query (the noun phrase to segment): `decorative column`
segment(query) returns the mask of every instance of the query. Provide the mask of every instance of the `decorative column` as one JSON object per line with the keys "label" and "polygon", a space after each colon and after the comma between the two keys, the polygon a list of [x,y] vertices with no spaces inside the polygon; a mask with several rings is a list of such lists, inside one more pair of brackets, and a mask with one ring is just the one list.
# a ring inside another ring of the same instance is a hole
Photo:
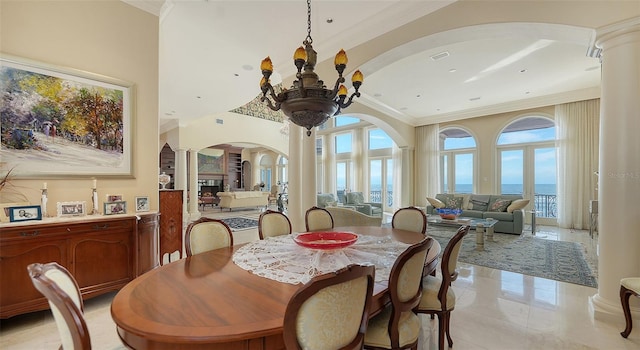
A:
{"label": "decorative column", "polygon": [[302,152],[301,157],[302,163],[301,176],[302,182],[302,197],[301,206],[303,210],[303,216],[306,210],[317,204],[317,188],[316,179],[317,175],[316,148],[316,128],[313,128],[310,136],[307,136],[305,131],[302,136]]}
{"label": "decorative column", "polygon": [[188,204],[188,208],[190,221],[195,221],[201,217],[201,213],[199,212],[198,181],[198,150],[189,149],[189,181],[190,195],[191,199]]}
{"label": "decorative column", "polygon": [[[400,187],[402,192],[400,195],[401,200],[400,207],[404,207],[412,205],[416,205],[414,197],[414,193],[412,189],[414,188],[414,176],[413,178],[414,170],[414,150],[407,147],[400,147],[401,155],[401,161],[402,159],[401,170]],[[386,184],[384,189],[386,191]]]}
{"label": "decorative column", "polygon": [[187,150],[178,148],[175,153],[176,157],[175,182],[175,189],[183,190],[183,222],[188,222],[189,218],[187,207]]}
{"label": "decorative column", "polygon": [[[303,155],[302,142],[302,137],[307,137],[303,128],[291,123],[289,137],[289,166],[288,205],[287,214],[291,222],[293,232],[305,232],[305,226],[304,215],[307,208],[305,208],[303,202],[302,188],[303,166],[302,159]],[[315,180],[315,173],[313,177]]]}
{"label": "decorative column", "polygon": [[260,164],[261,152],[255,152],[251,154],[252,170],[251,182],[249,188],[251,190],[253,190],[254,185],[258,184],[260,182],[260,178],[261,166]]}
{"label": "decorative column", "polygon": [[328,193],[336,193],[336,177],[335,154],[335,138],[331,135],[323,135],[323,156],[322,160],[323,168],[323,192]]}
{"label": "decorative column", "polygon": [[[602,69],[602,91],[600,109],[599,182],[598,198],[599,202],[599,224],[598,293],[591,298],[595,318],[608,318],[613,315],[618,320],[623,319],[622,315],[619,292],[621,278],[640,276],[640,236],[636,230],[640,225],[640,217],[637,211],[637,196],[640,192],[640,139],[637,134],[640,129],[640,33],[640,17],[598,29],[596,33],[595,53],[600,56]],[[632,299],[632,310],[637,318],[640,313],[640,303]]]}

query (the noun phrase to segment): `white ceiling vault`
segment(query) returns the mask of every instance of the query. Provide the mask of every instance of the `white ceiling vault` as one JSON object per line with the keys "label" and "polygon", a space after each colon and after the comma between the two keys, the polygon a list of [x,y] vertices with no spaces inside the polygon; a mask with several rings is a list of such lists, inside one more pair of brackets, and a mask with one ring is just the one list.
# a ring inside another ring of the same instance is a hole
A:
{"label": "white ceiling vault", "polygon": [[[422,125],[598,97],[600,93],[600,62],[586,54],[596,34],[593,28],[521,20],[487,22],[461,27],[446,19],[453,6],[474,6],[473,2],[461,1],[394,0],[312,0],[312,38],[318,57],[318,73],[329,87],[337,77],[335,70],[326,69],[339,49],[344,48],[351,59],[346,71],[348,85],[352,71],[359,68],[364,74],[363,95],[357,102],[413,125]],[[159,91],[161,131],[206,116],[213,116],[246,104],[259,94],[260,61],[268,55],[274,61],[273,83],[283,80],[288,87],[295,71],[292,61],[293,52],[306,37],[306,4],[305,0],[257,1],[180,0],[154,1],[122,0],[158,16],[160,22]],[[409,37],[398,34],[409,30],[415,32]],[[416,33],[415,27],[424,28],[424,33]]]}

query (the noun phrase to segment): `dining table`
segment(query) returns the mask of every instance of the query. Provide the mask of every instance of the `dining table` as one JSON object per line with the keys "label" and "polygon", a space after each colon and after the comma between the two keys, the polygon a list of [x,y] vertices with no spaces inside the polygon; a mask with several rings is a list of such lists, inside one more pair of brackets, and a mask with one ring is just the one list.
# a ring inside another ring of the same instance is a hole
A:
{"label": "dining table", "polygon": [[[234,257],[247,263],[247,252],[252,246],[265,246],[268,242],[250,242],[198,254],[161,266],[142,275],[130,282],[117,293],[112,302],[111,313],[118,334],[123,344],[132,349],[250,349],[255,350],[284,349],[283,334],[284,315],[290,298],[304,283],[286,283],[273,277],[267,277],[234,262]],[[410,245],[418,242],[424,238],[424,234],[387,227],[359,226],[335,227],[332,231],[356,233],[359,238],[374,238],[381,242]],[[388,277],[378,276],[375,283],[370,314],[374,315],[382,310],[390,301],[387,287]],[[425,264],[425,274],[435,272],[441,248],[435,239]],[[294,233],[281,239],[293,241]],[[294,256],[294,247],[291,253],[283,255]],[[241,252],[245,253],[242,258],[237,258]],[[376,276],[380,272],[376,264]]]}

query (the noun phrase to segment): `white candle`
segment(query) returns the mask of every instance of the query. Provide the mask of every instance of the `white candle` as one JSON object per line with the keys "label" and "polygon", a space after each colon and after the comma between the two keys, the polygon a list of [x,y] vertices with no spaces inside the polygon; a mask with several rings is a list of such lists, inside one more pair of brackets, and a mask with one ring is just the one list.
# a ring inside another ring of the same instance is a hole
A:
{"label": "white candle", "polygon": [[94,179],[93,182],[93,189],[96,189],[97,187],[97,179]]}
{"label": "white candle", "polygon": [[47,182],[44,182],[43,185],[42,189],[45,189],[46,191],[47,187]]}

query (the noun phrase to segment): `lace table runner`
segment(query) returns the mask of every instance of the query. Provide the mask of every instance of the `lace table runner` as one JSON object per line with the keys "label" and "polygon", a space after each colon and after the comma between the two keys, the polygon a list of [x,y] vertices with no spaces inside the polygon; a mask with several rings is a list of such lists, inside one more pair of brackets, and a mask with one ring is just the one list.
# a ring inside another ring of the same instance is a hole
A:
{"label": "lace table runner", "polygon": [[393,240],[390,236],[382,237],[359,235],[356,243],[349,247],[331,250],[323,250],[306,248],[296,244],[293,239],[298,234],[294,234],[268,238],[264,240],[255,241],[243,246],[234,253],[233,262],[238,266],[259,276],[291,284],[306,283],[315,276],[336,271],[350,264],[372,265],[376,266],[375,277],[375,282],[384,282],[388,280],[391,268],[399,255],[411,245]]}

